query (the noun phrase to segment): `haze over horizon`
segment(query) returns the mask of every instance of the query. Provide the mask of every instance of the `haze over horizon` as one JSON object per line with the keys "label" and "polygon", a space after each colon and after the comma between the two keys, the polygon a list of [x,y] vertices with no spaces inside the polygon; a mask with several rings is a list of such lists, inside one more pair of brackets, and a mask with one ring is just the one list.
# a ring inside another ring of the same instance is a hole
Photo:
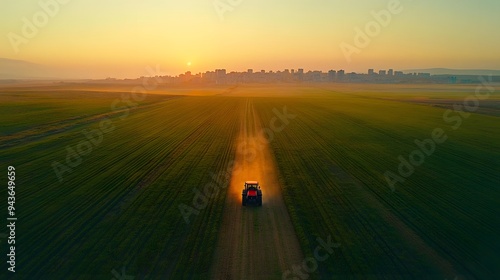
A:
{"label": "haze over horizon", "polygon": [[[343,0],[321,1],[279,0],[271,3],[263,0],[246,1],[208,0],[165,1],[153,0],[139,2],[114,0],[106,1],[31,0],[27,1],[4,1],[1,5],[0,14],[3,20],[0,31],[4,35],[0,50],[0,57],[11,60],[21,60],[52,69],[46,75],[64,78],[131,78],[146,75],[145,67],[159,65],[164,74],[175,75],[186,71],[199,72],[221,68],[241,72],[248,68],[274,70],[303,68],[316,70],[343,69],[347,71],[366,72],[367,68],[386,69],[454,68],[461,69],[500,69],[500,37],[495,36],[500,20],[497,15],[500,10],[500,2],[491,0],[466,1],[359,0],[357,6]],[[346,57],[345,46],[353,46],[357,50]],[[25,27],[38,21],[34,28]],[[3,68],[0,73],[10,71]]]}

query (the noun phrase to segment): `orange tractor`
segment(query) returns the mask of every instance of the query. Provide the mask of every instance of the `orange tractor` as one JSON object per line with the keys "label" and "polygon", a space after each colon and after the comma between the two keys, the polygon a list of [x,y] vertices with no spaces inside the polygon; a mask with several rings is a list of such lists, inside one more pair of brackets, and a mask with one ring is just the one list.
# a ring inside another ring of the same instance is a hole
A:
{"label": "orange tractor", "polygon": [[242,192],[242,205],[245,206],[248,204],[255,204],[259,206],[262,206],[262,192],[260,188],[259,183],[256,181],[246,181],[244,185],[244,188]]}

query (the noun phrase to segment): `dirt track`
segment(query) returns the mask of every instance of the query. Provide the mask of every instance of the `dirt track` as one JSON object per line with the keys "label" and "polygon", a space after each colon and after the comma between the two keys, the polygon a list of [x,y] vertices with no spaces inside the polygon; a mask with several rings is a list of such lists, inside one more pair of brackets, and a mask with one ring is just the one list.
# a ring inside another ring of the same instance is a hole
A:
{"label": "dirt track", "polygon": [[[260,123],[253,107],[251,99],[246,102],[246,108],[242,113],[240,134],[238,138],[238,150],[236,156],[236,161],[227,195],[222,225],[219,231],[218,242],[212,268],[212,279],[282,279],[282,273],[290,269],[294,265],[300,264],[304,259],[288,213],[283,200],[276,170],[275,163],[266,140],[259,136],[261,129]],[[245,180],[258,180],[262,186],[263,196],[263,207],[241,205],[241,192]]]}

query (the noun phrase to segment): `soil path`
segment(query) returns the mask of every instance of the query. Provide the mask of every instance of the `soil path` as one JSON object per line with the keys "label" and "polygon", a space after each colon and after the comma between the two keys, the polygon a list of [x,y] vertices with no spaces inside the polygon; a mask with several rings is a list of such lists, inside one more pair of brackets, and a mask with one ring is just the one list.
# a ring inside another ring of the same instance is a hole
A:
{"label": "soil path", "polygon": [[[302,264],[303,258],[299,243],[283,200],[274,159],[270,150],[268,142],[260,136],[262,130],[259,119],[253,107],[252,100],[248,98],[245,108],[242,112],[240,133],[238,139],[236,158],[231,180],[227,195],[222,225],[219,231],[218,242],[212,268],[212,279],[282,279],[283,272],[291,269],[293,265]],[[241,195],[244,183],[248,180],[259,180],[263,194],[263,203],[262,207],[254,206],[242,206]]]}

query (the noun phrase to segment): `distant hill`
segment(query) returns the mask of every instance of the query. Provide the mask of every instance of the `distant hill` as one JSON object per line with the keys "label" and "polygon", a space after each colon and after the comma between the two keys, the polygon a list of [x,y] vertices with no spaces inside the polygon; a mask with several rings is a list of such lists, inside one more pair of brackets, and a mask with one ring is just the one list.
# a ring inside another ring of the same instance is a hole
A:
{"label": "distant hill", "polygon": [[428,69],[413,69],[403,70],[404,73],[429,73],[433,75],[487,75],[500,76],[500,70],[475,69],[457,69],[437,68],[432,68]]}
{"label": "distant hill", "polygon": [[50,72],[45,66],[38,64],[32,63],[27,61],[11,59],[4,58],[0,58],[0,79],[50,79]]}

